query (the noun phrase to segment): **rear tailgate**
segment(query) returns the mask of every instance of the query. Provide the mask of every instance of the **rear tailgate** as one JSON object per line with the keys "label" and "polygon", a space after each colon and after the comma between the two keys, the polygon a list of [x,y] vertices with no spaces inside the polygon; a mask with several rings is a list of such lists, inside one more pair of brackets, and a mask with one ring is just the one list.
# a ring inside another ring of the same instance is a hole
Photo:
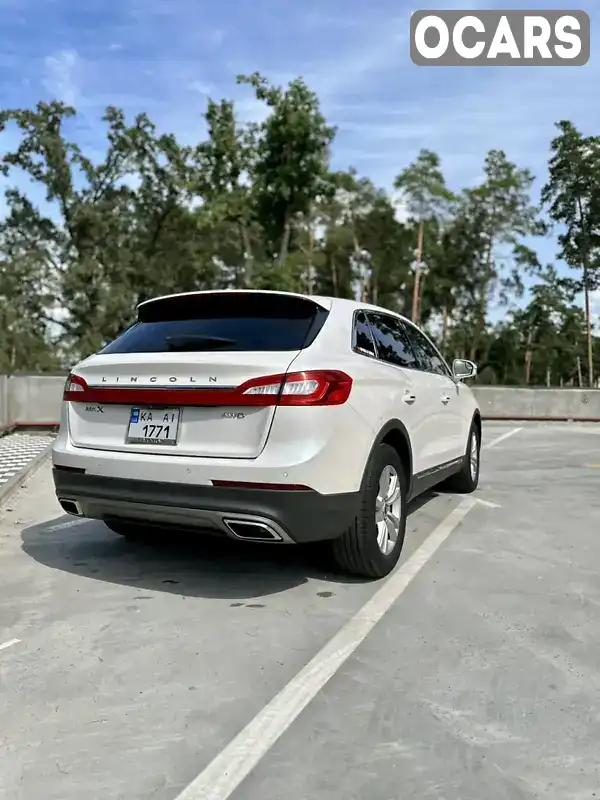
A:
{"label": "rear tailgate", "polygon": [[249,382],[264,383],[263,378],[286,373],[302,349],[313,341],[329,312],[307,297],[274,293],[224,292],[174,296],[140,306],[139,321],[104,350],[78,366],[72,389],[67,393],[70,438],[74,446],[94,449],[222,458],[257,458],[266,443],[277,406],[253,403],[257,387],[244,394]]}

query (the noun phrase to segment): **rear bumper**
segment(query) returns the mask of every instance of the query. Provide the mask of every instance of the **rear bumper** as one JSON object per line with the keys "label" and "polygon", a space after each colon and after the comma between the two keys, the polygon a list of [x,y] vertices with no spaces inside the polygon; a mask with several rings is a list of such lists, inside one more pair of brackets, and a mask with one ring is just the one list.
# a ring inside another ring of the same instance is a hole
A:
{"label": "rear bumper", "polygon": [[57,497],[77,504],[82,517],[98,519],[118,519],[144,522],[150,524],[217,531],[238,539],[229,523],[235,521],[266,526],[274,535],[272,541],[304,543],[336,538],[354,522],[358,513],[359,493],[321,494],[315,491],[297,491],[218,487],[121,478],[95,475],[55,466],[53,476]]}

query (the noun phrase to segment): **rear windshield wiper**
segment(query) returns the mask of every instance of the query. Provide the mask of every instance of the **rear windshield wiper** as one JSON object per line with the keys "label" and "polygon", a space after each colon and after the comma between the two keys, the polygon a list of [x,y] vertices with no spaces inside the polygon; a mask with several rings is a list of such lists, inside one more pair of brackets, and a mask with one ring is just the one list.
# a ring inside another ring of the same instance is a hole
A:
{"label": "rear windshield wiper", "polygon": [[223,337],[204,335],[191,335],[169,336],[164,338],[170,350],[210,350],[228,346],[237,343],[232,339]]}

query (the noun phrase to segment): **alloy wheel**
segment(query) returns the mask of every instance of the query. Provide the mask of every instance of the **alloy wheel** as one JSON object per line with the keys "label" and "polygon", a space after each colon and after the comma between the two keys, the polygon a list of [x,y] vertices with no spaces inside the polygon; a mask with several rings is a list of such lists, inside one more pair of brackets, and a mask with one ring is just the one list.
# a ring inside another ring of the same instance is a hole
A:
{"label": "alloy wheel", "polygon": [[394,550],[399,536],[402,502],[400,478],[395,468],[388,464],[383,470],[380,477],[376,502],[376,509],[375,518],[377,530],[377,543],[381,552],[385,555],[389,555]]}
{"label": "alloy wheel", "polygon": [[478,436],[473,432],[471,435],[469,461],[471,478],[474,482],[477,477],[479,459]]}

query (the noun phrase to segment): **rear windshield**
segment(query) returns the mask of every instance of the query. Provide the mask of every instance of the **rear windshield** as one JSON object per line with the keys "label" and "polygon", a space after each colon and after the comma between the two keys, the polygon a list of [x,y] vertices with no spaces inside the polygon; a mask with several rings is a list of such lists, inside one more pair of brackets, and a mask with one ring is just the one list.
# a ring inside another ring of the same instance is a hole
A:
{"label": "rear windshield", "polygon": [[295,351],[311,345],[329,313],[308,299],[288,296],[234,293],[218,294],[168,298],[156,301],[140,308],[137,322],[100,352],[104,354],[164,352],[249,351]]}

